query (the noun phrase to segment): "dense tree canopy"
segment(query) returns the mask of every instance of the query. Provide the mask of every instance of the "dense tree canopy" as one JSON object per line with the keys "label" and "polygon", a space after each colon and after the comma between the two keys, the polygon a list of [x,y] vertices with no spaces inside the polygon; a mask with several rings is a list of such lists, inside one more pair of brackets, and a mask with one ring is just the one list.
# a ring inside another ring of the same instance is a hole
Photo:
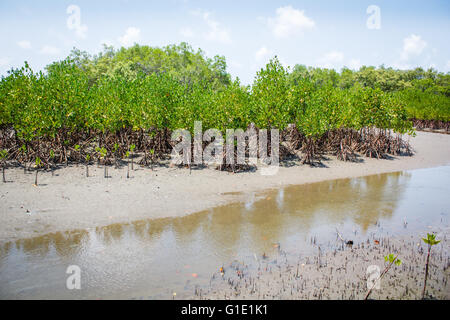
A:
{"label": "dense tree canopy", "polygon": [[177,45],[170,45],[162,48],[136,45],[129,48],[123,48],[116,50],[112,47],[108,46],[104,46],[104,51],[96,55],[92,56],[75,48],[69,58],[75,62],[80,68],[86,71],[91,81],[96,81],[105,76],[111,77],[122,76],[129,80],[136,78],[139,72],[150,74],[154,73],[158,74],[162,73],[166,73],[184,83],[191,84],[195,82],[207,81],[219,85],[225,85],[230,84],[231,77],[226,70],[227,69],[225,57],[217,55],[212,58],[207,58],[201,50],[195,52],[192,47],[185,43]]}
{"label": "dense tree canopy", "polygon": [[386,68],[382,66],[378,68],[362,66],[358,71],[354,71],[347,68],[342,69],[340,73],[332,69],[325,69],[309,67],[302,65],[296,65],[293,69],[289,76],[291,82],[295,85],[305,81],[312,81],[315,87],[331,86],[335,88],[348,89],[356,87],[363,87],[367,88],[378,89],[386,93],[390,93],[402,100],[410,117],[421,119],[450,121],[450,73],[442,73],[432,69],[425,70],[421,68],[417,68],[413,70],[396,70],[392,68]]}
{"label": "dense tree canopy", "polygon": [[[162,151],[168,144],[168,132],[181,128],[193,131],[194,121],[203,121],[203,129],[215,128],[224,133],[228,129],[246,129],[252,122],[258,128],[288,130],[293,124],[299,136],[305,138],[302,149],[312,154],[317,146],[343,154],[357,141],[363,154],[377,155],[402,149],[401,140],[392,140],[390,131],[400,134],[413,132],[411,118],[450,121],[449,74],[440,73],[433,69],[397,70],[386,68],[363,67],[358,71],[344,69],[339,71],[296,65],[292,71],[283,67],[276,57],[257,73],[252,86],[242,86],[238,79],[233,81],[227,72],[225,57],[207,58],[201,50],[195,51],[185,43],[158,48],[137,45],[117,50],[106,46],[103,52],[93,56],[75,49],[67,59],[53,63],[46,68],[46,72],[33,72],[26,62],[21,69],[13,69],[0,82],[0,142],[16,154],[28,159],[44,154],[58,154],[67,159],[69,148],[76,150],[81,157],[80,144],[103,146],[112,154],[124,153],[133,141],[137,142],[138,150],[146,152],[156,144],[155,136]],[[14,135],[5,131],[12,129]]]}

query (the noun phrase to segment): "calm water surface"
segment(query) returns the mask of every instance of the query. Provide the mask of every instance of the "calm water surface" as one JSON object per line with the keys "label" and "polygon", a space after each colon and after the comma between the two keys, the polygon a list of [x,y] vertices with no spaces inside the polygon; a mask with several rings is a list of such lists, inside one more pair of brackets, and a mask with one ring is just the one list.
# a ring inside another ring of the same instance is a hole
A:
{"label": "calm water surface", "polygon": [[[436,168],[376,175],[358,178],[337,180],[284,188],[246,195],[247,201],[216,208],[184,217],[139,221],[129,224],[118,224],[86,230],[76,230],[0,244],[0,299],[91,299],[126,298],[168,299],[177,291],[177,298],[192,294],[195,286],[207,286],[212,275],[223,265],[235,260],[242,261],[253,261],[264,254],[270,256],[279,246],[289,254],[304,255],[315,253],[312,241],[327,249],[337,245],[336,228],[345,238],[363,241],[373,234],[413,234],[430,227],[437,228],[447,235],[449,229],[450,197],[450,166]],[[81,290],[66,290],[66,270],[69,265],[78,265],[81,269]]]}

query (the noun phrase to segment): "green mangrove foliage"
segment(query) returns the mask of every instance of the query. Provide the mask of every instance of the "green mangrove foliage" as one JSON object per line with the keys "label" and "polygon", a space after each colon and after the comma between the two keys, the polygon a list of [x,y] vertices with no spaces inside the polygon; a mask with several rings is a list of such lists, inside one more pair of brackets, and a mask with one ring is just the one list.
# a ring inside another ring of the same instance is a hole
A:
{"label": "green mangrove foliage", "polygon": [[376,283],[380,281],[391,268],[393,265],[398,266],[402,265],[402,261],[398,258],[398,254],[396,255],[395,255],[391,253],[384,257],[385,263],[385,268],[381,274],[379,276],[374,282],[372,286],[368,291],[364,299],[364,300],[368,300],[369,297],[373,290],[376,286]]}
{"label": "green mangrove foliage", "polygon": [[170,45],[162,48],[136,45],[130,48],[122,48],[116,51],[113,47],[104,45],[104,51],[96,55],[92,56],[87,53],[76,49],[72,50],[70,57],[75,63],[79,67],[87,73],[91,82],[95,82],[105,76],[113,77],[118,76],[122,76],[129,80],[134,79],[139,73],[150,74],[156,73],[157,74],[166,73],[185,84],[192,84],[199,81],[207,81],[215,84],[215,86],[229,84],[231,77],[226,71],[226,62],[223,56],[216,55],[212,59],[205,56],[202,50],[195,51],[186,43],[182,43],[178,45]]}
{"label": "green mangrove foliage", "polygon": [[436,239],[436,235],[427,233],[427,238],[422,238],[422,241],[427,244],[428,248],[427,257],[426,259],[425,272],[424,284],[422,292],[422,299],[426,298],[425,297],[426,291],[427,277],[428,279],[429,264],[432,246],[439,244],[442,241]]}
{"label": "green mangrove foliage", "polygon": [[450,73],[440,73],[433,69],[425,70],[421,68],[417,68],[413,70],[396,70],[382,66],[380,68],[368,67],[362,66],[359,71],[355,71],[345,68],[339,73],[334,70],[308,67],[301,65],[296,65],[290,75],[290,80],[295,83],[299,83],[305,80],[311,81],[318,87],[329,85],[344,89],[348,89],[358,86],[381,90],[386,93],[391,93],[404,103],[409,118],[413,120],[416,127],[420,129],[425,127],[429,127],[435,129],[445,129],[449,132],[450,112]]}
{"label": "green mangrove foliage", "polygon": [[[21,69],[13,69],[0,81],[0,148],[8,151],[8,159],[21,164],[33,162],[39,158],[47,168],[59,163],[75,162],[88,164],[91,158],[96,158],[99,164],[110,165],[139,152],[141,165],[153,165],[154,160],[168,155],[172,148],[171,133],[176,129],[186,129],[193,132],[195,121],[202,121],[203,131],[214,127],[225,135],[226,129],[246,129],[250,126],[260,129],[279,129],[281,133],[281,157],[300,152],[303,162],[312,163],[320,159],[320,154],[326,152],[333,153],[343,160],[354,160],[357,153],[367,156],[381,158],[389,154],[411,153],[409,146],[401,137],[402,133],[413,133],[411,118],[448,121],[448,76],[433,72],[362,68],[358,73],[345,68],[340,74],[333,70],[308,68],[297,65],[291,73],[275,58],[257,73],[252,86],[243,86],[237,78],[234,82],[226,71],[226,63],[223,57],[206,58],[201,50],[194,52],[190,46],[183,44],[158,48],[137,45],[127,49],[114,50],[108,47],[96,57],[75,49],[68,59],[50,64],[44,72],[34,73],[26,62]],[[398,75],[399,79],[384,78],[386,74]]]}

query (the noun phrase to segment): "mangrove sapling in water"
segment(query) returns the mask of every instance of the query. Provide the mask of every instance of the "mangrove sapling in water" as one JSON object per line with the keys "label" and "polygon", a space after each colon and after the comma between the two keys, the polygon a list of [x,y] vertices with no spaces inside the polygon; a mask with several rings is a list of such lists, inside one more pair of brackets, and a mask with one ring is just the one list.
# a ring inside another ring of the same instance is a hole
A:
{"label": "mangrove sapling in water", "polygon": [[390,254],[384,257],[385,261],[387,264],[385,268],[378,278],[375,280],[372,286],[368,291],[364,299],[365,300],[367,300],[369,297],[372,291],[375,287],[376,283],[381,280],[381,279],[389,270],[392,266],[394,264],[398,266],[400,266],[402,262],[399,258],[398,260],[398,253],[395,257],[394,254]]}
{"label": "mangrove sapling in water", "polygon": [[436,240],[435,235],[433,234],[428,234],[427,232],[427,238],[422,238],[422,239],[428,246],[428,250],[426,262],[425,271],[424,288],[423,286],[422,299],[426,298],[425,297],[426,289],[427,279],[429,267],[429,262],[431,251],[432,246],[436,245],[441,242],[439,241],[441,240]]}
{"label": "mangrove sapling in water", "polygon": [[6,167],[6,160],[8,156],[8,151],[4,149],[2,150],[0,150],[0,158],[2,166],[2,169],[3,183],[6,183],[5,173]]}

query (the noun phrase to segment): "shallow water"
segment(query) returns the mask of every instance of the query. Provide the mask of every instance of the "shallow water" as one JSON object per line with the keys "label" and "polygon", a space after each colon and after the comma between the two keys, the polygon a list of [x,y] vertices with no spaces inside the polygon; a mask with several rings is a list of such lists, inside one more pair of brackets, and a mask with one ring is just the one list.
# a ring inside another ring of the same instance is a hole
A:
{"label": "shallow water", "polygon": [[[436,168],[375,175],[358,178],[329,181],[285,188],[247,195],[245,202],[231,204],[183,217],[141,221],[129,224],[117,224],[92,229],[58,233],[2,244],[0,248],[0,299],[86,299],[131,298],[170,299],[175,291],[178,298],[191,295],[196,287],[207,286],[213,273],[218,271],[221,266],[234,260],[256,261],[264,255],[269,256],[281,247],[287,253],[298,255],[314,254],[317,246],[311,246],[312,241],[325,250],[342,244],[337,237],[336,229],[346,239],[362,241],[371,235],[415,234],[429,227],[448,233],[450,206],[450,166]],[[81,269],[81,290],[67,290],[66,285],[66,270],[69,265],[78,265]]]}

